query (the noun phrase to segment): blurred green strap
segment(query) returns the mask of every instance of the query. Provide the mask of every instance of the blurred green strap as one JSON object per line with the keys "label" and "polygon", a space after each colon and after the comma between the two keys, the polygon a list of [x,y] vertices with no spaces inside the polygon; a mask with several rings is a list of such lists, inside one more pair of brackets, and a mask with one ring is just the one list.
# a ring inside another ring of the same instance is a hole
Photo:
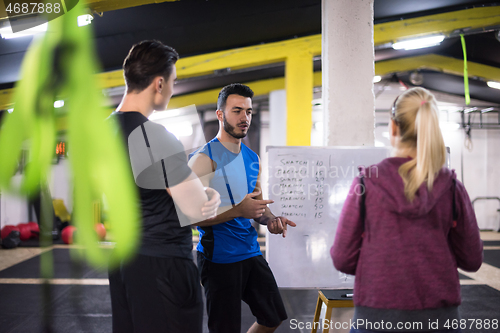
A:
{"label": "blurred green strap", "polygon": [[[104,108],[104,98],[95,74],[99,72],[94,49],[91,26],[77,27],[77,16],[84,14],[84,6],[79,4],[67,13],[49,22],[48,30],[41,39],[34,40],[23,60],[20,79],[15,90],[14,111],[6,116],[0,132],[0,186],[22,194],[29,195],[36,193],[44,179],[50,180],[51,163],[55,155],[56,135],[54,100],[64,98],[68,125],[66,136],[74,190],[72,222],[77,228],[76,242],[84,248],[81,252],[90,263],[100,266],[108,263],[115,267],[121,260],[131,257],[136,251],[141,231],[137,192],[130,169],[130,163],[116,125],[106,119],[110,112]],[[112,231],[115,250],[111,253],[99,246],[95,230],[94,203],[104,198],[107,204],[107,224]],[[21,185],[13,186],[12,178],[17,172],[21,151],[29,149],[30,162],[22,176]]]}
{"label": "blurred green strap", "polygon": [[465,101],[466,105],[470,105],[470,95],[469,86],[468,73],[467,56],[466,45],[465,41],[464,36],[463,34],[460,35],[461,39],[461,43],[463,51],[464,63],[464,85]]}

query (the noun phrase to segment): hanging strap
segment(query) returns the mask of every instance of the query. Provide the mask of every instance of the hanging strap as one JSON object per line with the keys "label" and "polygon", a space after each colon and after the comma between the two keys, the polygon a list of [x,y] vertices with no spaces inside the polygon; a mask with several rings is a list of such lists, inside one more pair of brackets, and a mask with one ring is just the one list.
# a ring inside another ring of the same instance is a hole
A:
{"label": "hanging strap", "polygon": [[464,88],[465,100],[465,104],[468,105],[470,104],[470,93],[469,88],[468,73],[467,56],[465,39],[463,34],[460,34],[464,60]]}

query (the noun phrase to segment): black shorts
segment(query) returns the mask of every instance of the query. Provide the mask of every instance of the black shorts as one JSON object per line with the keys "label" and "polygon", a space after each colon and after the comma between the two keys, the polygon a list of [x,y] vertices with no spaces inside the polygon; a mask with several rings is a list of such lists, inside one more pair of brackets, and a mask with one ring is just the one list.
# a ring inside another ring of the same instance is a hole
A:
{"label": "black shorts", "polygon": [[241,331],[241,300],[248,304],[253,314],[257,319],[258,324],[268,327],[277,327],[287,316],[275,279],[265,259],[261,256],[253,257],[239,262],[227,264],[217,264],[206,259],[202,253],[198,252],[197,257],[199,270],[207,301],[208,325],[210,333],[236,333]]}
{"label": "black shorts", "polygon": [[197,268],[191,259],[175,258],[160,258],[141,255],[137,255],[135,259],[109,274],[111,300],[112,306],[112,316],[113,332],[120,333],[160,332],[171,333],[202,333],[203,302]]}

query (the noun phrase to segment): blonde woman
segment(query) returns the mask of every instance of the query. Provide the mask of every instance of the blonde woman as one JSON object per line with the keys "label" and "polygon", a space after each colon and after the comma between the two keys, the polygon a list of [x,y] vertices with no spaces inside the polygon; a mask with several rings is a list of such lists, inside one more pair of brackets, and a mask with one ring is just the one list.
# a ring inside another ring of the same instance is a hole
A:
{"label": "blonde woman", "polygon": [[351,332],[372,332],[381,331],[460,332],[460,318],[458,307],[461,303],[460,288],[457,267],[469,271],[477,271],[482,263],[482,244],[476,219],[466,190],[453,171],[443,167],[445,162],[445,147],[438,119],[438,110],[435,97],[424,88],[411,88],[397,98],[393,106],[389,129],[391,144],[394,149],[394,156],[366,169],[360,167],[360,176],[354,180],[340,217],[334,244],[331,253],[334,265],[341,272],[355,275],[354,295],[355,313]]}

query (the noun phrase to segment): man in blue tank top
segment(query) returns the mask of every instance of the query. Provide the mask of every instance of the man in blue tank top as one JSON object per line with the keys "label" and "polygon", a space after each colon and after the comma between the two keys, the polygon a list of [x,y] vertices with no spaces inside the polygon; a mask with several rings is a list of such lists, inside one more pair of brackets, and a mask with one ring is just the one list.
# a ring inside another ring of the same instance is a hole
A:
{"label": "man in blue tank top", "polygon": [[250,218],[267,227],[270,233],[286,235],[287,224],[295,227],[295,223],[282,216],[275,217],[267,206],[273,200],[263,200],[260,183],[260,163],[258,155],[241,142],[246,135],[252,119],[252,103],[253,91],[247,86],[240,84],[232,84],[223,88],[219,94],[216,114],[219,121],[219,131],[216,137],[190,156],[190,160],[188,164],[201,180],[204,186],[208,186],[220,192],[222,203],[216,217],[197,224],[200,235],[197,251],[198,266],[207,301],[208,325],[210,333],[233,333],[241,331],[241,300],[246,301],[257,320],[247,332],[273,332],[287,316],[275,279],[267,263],[263,257],[257,239],[257,233],[250,221]]}

